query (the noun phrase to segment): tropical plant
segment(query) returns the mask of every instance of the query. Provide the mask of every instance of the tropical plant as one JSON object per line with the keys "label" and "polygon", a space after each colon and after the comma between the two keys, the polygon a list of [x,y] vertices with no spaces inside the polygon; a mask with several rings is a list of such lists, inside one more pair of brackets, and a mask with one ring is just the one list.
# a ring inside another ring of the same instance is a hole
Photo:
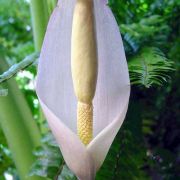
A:
{"label": "tropical plant", "polygon": [[158,48],[144,47],[139,53],[131,58],[130,59],[128,64],[129,66],[129,70],[132,84],[141,85],[143,85],[148,88],[152,86],[153,85],[161,86],[163,83],[163,81],[166,81],[171,78],[168,75],[168,73],[173,70],[172,66],[173,62],[168,60],[167,59],[165,56]]}
{"label": "tropical plant", "polygon": [[[163,179],[167,180],[176,179],[180,177],[178,166],[179,161],[178,154],[179,145],[178,142],[178,137],[180,133],[178,129],[179,123],[178,119],[179,115],[178,109],[179,105],[177,101],[180,91],[178,85],[179,71],[179,50],[180,44],[179,27],[178,23],[180,18],[179,12],[180,8],[180,4],[178,0],[161,1],[159,0],[135,0],[131,1],[119,0],[109,0],[109,5],[112,9],[119,25],[127,56],[132,86],[132,92],[128,114],[123,126],[117,135],[115,140],[102,167],[98,173],[96,179],[123,179],[127,180],[146,179]],[[0,2],[0,54],[11,65],[16,64],[8,71],[3,70],[0,77],[0,81],[4,81],[13,75],[17,74],[16,78],[21,94],[24,94],[39,129],[38,134],[43,134],[41,144],[37,143],[39,146],[34,149],[34,154],[36,159],[31,167],[29,176],[36,175],[43,178],[58,179],[75,179],[75,177],[65,165],[60,152],[53,138],[51,133],[44,124],[44,119],[39,109],[39,105],[33,89],[27,87],[27,84],[31,84],[36,72],[34,65],[23,70],[27,74],[22,76],[18,72],[25,68],[22,64],[29,65],[27,59],[22,62],[20,61],[34,52],[32,37],[32,27],[30,24],[29,2],[22,0],[8,0]],[[14,150],[7,143],[4,126],[0,125],[0,175],[0,179],[5,179],[3,174],[8,173],[12,175],[17,179],[17,172],[14,163],[11,158]],[[46,22],[43,22],[39,32],[36,27],[38,21],[41,25],[41,20],[38,20],[41,16],[34,13],[34,33],[38,34],[41,30],[41,38],[36,41],[36,50],[40,50],[43,33],[45,32]],[[44,0],[45,5],[42,5],[42,1],[31,1],[43,9],[42,13],[47,10],[46,20],[56,4],[56,0]],[[5,108],[7,113],[10,105],[6,107],[0,103],[0,109]],[[8,87],[12,93],[14,88]],[[14,113],[18,110],[14,105]],[[19,104],[19,109],[25,105]],[[32,58],[33,63],[36,58]]]}

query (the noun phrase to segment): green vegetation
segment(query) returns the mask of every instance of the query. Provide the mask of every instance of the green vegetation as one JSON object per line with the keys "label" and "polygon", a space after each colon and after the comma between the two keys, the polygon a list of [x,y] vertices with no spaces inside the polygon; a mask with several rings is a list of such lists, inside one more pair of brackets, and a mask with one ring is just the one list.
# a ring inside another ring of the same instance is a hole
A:
{"label": "green vegetation", "polygon": [[[120,0],[109,0],[109,4],[114,14],[120,28],[127,57],[132,87],[129,110],[125,122],[116,137],[105,161],[102,167],[95,178],[98,180],[145,180],[152,179],[175,180],[180,178],[179,159],[179,149],[180,147],[178,137],[180,136],[179,123],[180,115],[178,109],[180,106],[178,99],[180,95],[179,79],[180,41],[180,31],[179,27],[180,17],[180,4],[179,0],[134,0],[130,1]],[[40,50],[48,19],[56,3],[56,0],[31,0],[31,3],[24,0],[2,0],[0,3],[0,75],[0,83],[8,73],[8,69],[7,64],[14,67],[10,69],[16,74],[15,78],[1,83],[0,88],[0,96],[2,91],[8,89],[10,95],[0,97],[0,180],[5,180],[5,174],[11,174],[15,180],[24,179],[76,179],[65,164],[58,147],[52,135],[40,110],[39,104],[32,85],[36,72],[36,63],[37,53],[33,53]],[[29,64],[25,61],[21,62],[24,58],[29,59]],[[25,145],[18,143],[22,141]]]}

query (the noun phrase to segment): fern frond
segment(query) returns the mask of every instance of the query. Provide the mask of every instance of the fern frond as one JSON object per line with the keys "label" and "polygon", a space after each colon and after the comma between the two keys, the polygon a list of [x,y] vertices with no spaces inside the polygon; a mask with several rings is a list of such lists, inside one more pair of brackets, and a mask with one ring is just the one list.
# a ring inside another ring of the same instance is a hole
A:
{"label": "fern frond", "polygon": [[34,163],[33,163],[29,173],[29,176],[39,176],[46,179],[60,180],[67,179],[77,180],[77,179],[73,173],[68,168],[66,165],[62,155],[60,151],[59,147],[54,138],[51,132],[49,130],[43,136],[41,140],[42,144],[42,145],[36,148],[34,152],[34,154],[36,157],[36,159]]}
{"label": "fern frond", "polygon": [[163,53],[163,52],[158,49],[159,48],[151,47],[144,47],[139,53],[133,57],[132,57],[128,63],[131,81],[132,84],[141,85],[143,85],[148,88],[152,86],[153,85],[161,86],[165,80],[166,81],[170,78],[168,74],[168,72],[173,71],[173,62],[167,59]]}
{"label": "fern frond", "polygon": [[59,149],[58,145],[56,144],[51,132],[47,132],[47,134],[42,137],[42,145],[36,148],[35,152],[34,150],[34,155],[36,156],[36,160],[33,164],[30,170],[29,176],[34,176],[34,175],[42,177],[47,178],[53,179],[54,177],[58,176],[62,169],[64,164],[64,161]]}
{"label": "fern frond", "polygon": [[167,37],[166,35],[168,31],[169,33],[169,27],[163,23],[162,23],[164,20],[162,16],[156,15],[152,15],[154,16],[146,17],[143,18],[138,22],[130,24],[122,24],[120,25],[121,33],[122,33],[125,46],[125,47],[128,47],[128,49],[126,48],[127,52],[132,53],[137,52],[144,43],[150,43],[155,42],[153,43],[158,44],[162,42]]}

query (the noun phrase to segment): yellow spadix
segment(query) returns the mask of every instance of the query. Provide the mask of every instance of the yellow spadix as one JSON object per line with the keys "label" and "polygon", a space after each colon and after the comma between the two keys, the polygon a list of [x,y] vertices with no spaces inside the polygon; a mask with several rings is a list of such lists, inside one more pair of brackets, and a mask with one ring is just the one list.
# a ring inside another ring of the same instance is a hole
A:
{"label": "yellow spadix", "polygon": [[92,101],[94,97],[96,87],[97,73],[97,61],[96,42],[94,26],[93,5],[93,1],[89,0],[77,0],[74,11],[72,30],[71,49],[71,64],[72,74],[74,89],[76,96],[78,100],[77,111],[77,127],[78,135],[83,143],[86,145],[92,140],[93,134],[93,110]]}

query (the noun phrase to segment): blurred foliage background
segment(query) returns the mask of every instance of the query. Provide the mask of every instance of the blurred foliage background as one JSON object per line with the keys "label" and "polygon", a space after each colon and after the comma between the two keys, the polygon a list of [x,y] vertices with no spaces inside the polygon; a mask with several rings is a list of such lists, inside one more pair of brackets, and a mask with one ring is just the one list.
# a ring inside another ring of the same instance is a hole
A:
{"label": "blurred foliage background", "polygon": [[[115,16],[121,32],[128,62],[129,70],[131,79],[132,89],[129,108],[125,122],[116,137],[105,161],[96,178],[98,180],[165,180],[180,180],[180,115],[179,111],[180,105],[179,67],[180,53],[180,0],[109,0],[109,5]],[[14,76],[20,90],[24,95],[42,137],[41,143],[34,151],[35,160],[33,160],[32,166],[29,170],[29,177],[39,176],[43,179],[76,179],[65,164],[61,155],[58,147],[51,134],[39,108],[39,104],[33,88],[33,82],[36,72],[36,66],[33,65],[19,72]],[[28,55],[32,54],[35,50],[31,20],[30,5],[29,1],[23,0],[0,0],[0,58],[0,68],[2,61],[6,61],[11,66],[21,61]],[[19,179],[18,173],[12,157],[12,153],[0,122],[0,180],[5,180],[10,176],[17,180]],[[47,0],[50,12],[54,8],[55,0]],[[0,104],[1,109],[3,104]]]}

